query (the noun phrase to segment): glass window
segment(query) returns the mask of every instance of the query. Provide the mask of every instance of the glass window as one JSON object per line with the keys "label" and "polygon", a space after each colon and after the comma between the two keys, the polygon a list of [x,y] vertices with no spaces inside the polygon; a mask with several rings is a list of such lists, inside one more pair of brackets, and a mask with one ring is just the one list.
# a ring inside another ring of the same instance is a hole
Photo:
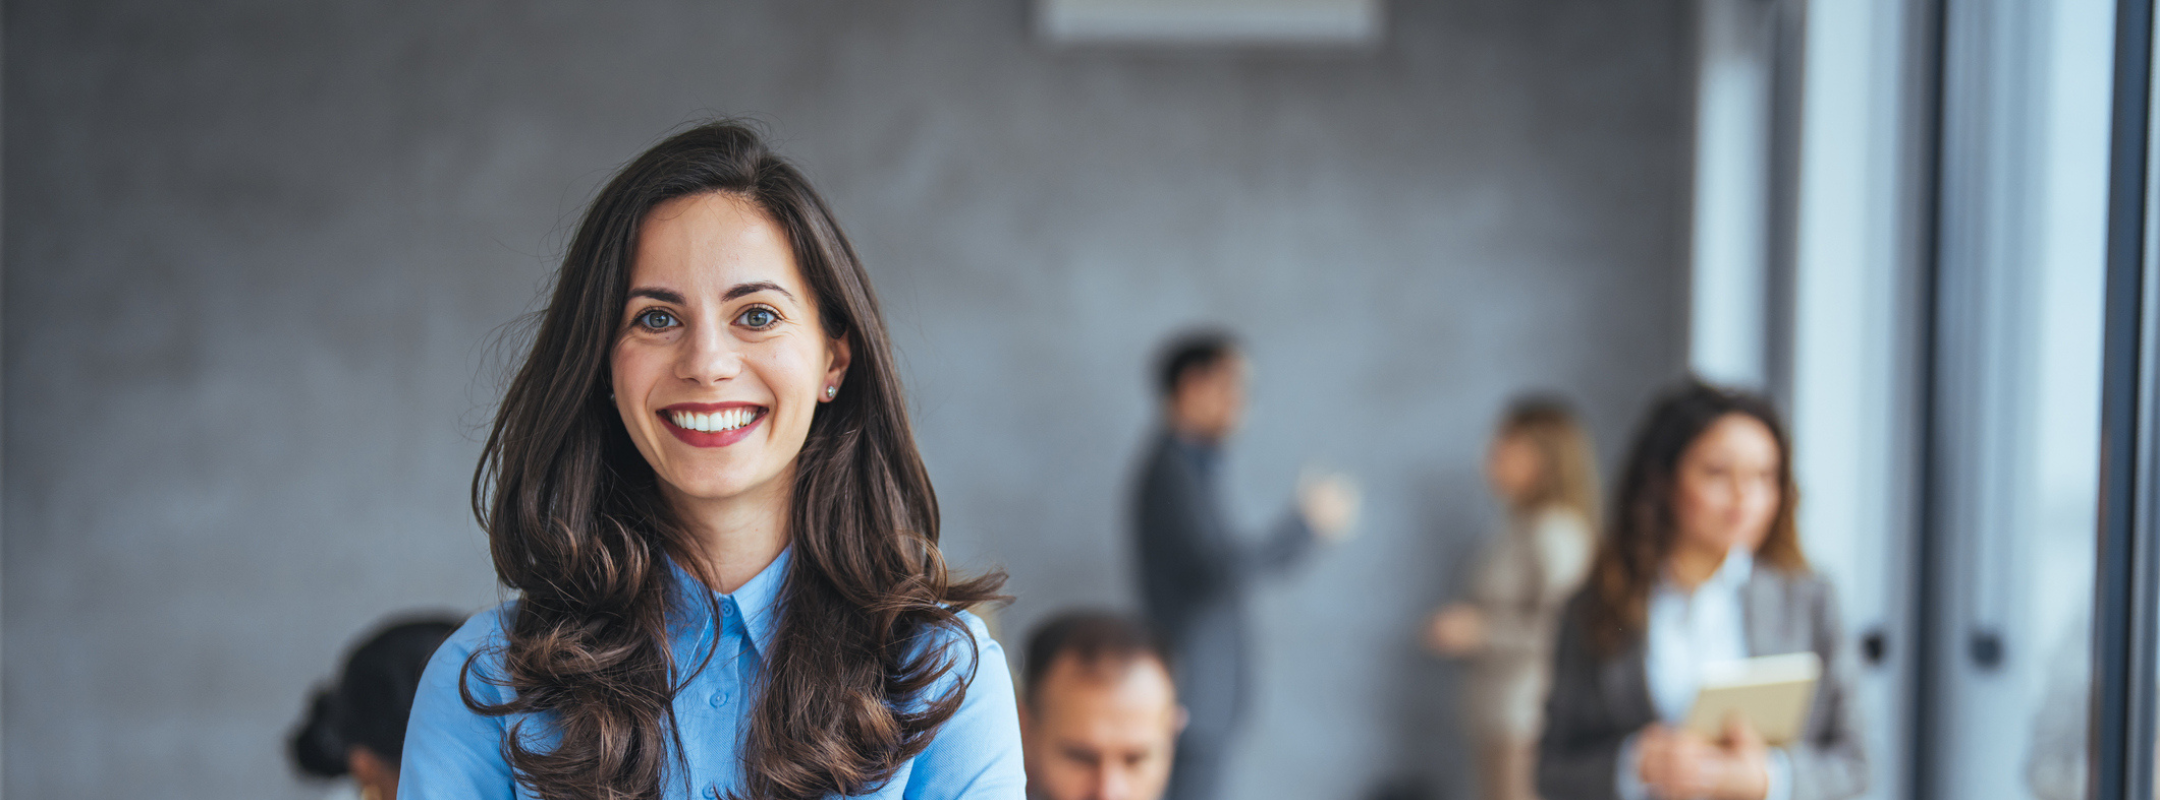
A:
{"label": "glass window", "polygon": [[2092,608],[2098,482],[2101,339],[2114,3],[2082,0],[2062,3],[1981,2],[1949,4],[1946,34],[1937,356],[1934,538],[1926,569],[1935,570],[1933,631],[1938,674],[1921,677],[1934,691],[1928,764],[1936,797],[2021,797],[2061,800],[2086,797]]}

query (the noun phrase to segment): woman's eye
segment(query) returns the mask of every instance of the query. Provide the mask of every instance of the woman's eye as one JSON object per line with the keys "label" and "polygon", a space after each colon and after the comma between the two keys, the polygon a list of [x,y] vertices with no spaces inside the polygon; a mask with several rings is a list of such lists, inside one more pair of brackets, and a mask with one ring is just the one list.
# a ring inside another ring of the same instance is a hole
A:
{"label": "woman's eye", "polygon": [[677,321],[672,314],[664,310],[652,309],[641,313],[635,320],[636,324],[649,330],[660,330],[676,325]]}
{"label": "woman's eye", "polygon": [[747,309],[737,318],[740,324],[753,329],[763,329],[771,326],[779,321],[778,315],[770,309],[760,306]]}

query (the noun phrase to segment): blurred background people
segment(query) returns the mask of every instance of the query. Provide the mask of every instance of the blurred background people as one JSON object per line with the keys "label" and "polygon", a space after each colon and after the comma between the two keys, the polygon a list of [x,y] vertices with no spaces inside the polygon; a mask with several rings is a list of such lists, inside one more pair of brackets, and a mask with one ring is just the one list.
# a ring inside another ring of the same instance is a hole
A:
{"label": "blurred background people", "polygon": [[1471,581],[1468,599],[1447,606],[1431,617],[1426,632],[1427,644],[1438,653],[1471,662],[1463,699],[1476,745],[1483,796],[1489,800],[1528,800],[1534,796],[1531,773],[1542,705],[1548,680],[1553,627],[1563,603],[1580,587],[1596,545],[1593,523],[1598,491],[1595,456],[1587,434],[1571,409],[1557,398],[1530,396],[1515,401],[1499,423],[1486,456],[1485,473],[1491,490],[1507,511],[1502,528],[1488,542]]}
{"label": "blurred background people", "polygon": [[1041,625],[1028,641],[1020,718],[1025,749],[1028,795],[1039,800],[1159,800],[1167,787],[1178,734],[1187,716],[1179,704],[1167,657],[1154,635],[1140,622],[1112,613],[1079,611],[1062,614]]}
{"label": "blurred background people", "polygon": [[1139,476],[1133,509],[1141,590],[1149,620],[1169,646],[1190,717],[1179,743],[1169,796],[1175,800],[1211,800],[1216,796],[1226,751],[1240,721],[1250,682],[1244,600],[1248,585],[1258,577],[1282,571],[1301,559],[1316,540],[1345,536],[1357,513],[1357,490],[1339,475],[1302,480],[1295,508],[1261,540],[1249,541],[1235,532],[1218,495],[1223,446],[1240,424],[1246,400],[1246,363],[1230,333],[1200,330],[1175,339],[1165,349],[1157,374],[1163,420]]}
{"label": "blurred background people", "polygon": [[359,796],[365,800],[395,800],[404,736],[416,688],[431,654],[458,626],[454,619],[428,617],[390,624],[360,643],[349,655],[335,685],[315,691],[304,719],[290,739],[290,755],[297,767],[306,774],[323,778],[350,776]]}
{"label": "blurred background people", "polygon": [[[1628,452],[1610,525],[1585,588],[1567,607],[1560,627],[1537,769],[1537,791],[1549,798],[1713,798],[1717,800],[1833,800],[1855,796],[1867,787],[1867,766],[1850,700],[1851,670],[1833,592],[1827,582],[1811,573],[1796,532],[1789,438],[1772,407],[1761,397],[1689,382],[1655,403]],[[1824,667],[1802,732],[1795,744],[1772,750],[1743,722],[1715,741],[1677,729],[1694,701],[1704,667],[1715,662],[1805,651],[1817,653]]]}

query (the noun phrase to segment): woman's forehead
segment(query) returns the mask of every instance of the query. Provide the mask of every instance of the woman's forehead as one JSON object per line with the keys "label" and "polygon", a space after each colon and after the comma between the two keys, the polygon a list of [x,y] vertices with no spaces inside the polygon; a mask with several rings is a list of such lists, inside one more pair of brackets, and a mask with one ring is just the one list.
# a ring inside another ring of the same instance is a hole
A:
{"label": "woman's forehead", "polygon": [[675,289],[691,297],[711,299],[735,286],[760,283],[777,285],[796,297],[803,297],[803,282],[785,231],[757,205],[730,194],[709,193],[673,199],[653,208],[642,223],[630,276],[633,286],[657,285]]}
{"label": "woman's forehead", "polygon": [[1735,412],[1719,417],[1691,442],[1686,451],[1690,453],[1752,456],[1770,459],[1779,458],[1778,442],[1767,425],[1752,415]]}

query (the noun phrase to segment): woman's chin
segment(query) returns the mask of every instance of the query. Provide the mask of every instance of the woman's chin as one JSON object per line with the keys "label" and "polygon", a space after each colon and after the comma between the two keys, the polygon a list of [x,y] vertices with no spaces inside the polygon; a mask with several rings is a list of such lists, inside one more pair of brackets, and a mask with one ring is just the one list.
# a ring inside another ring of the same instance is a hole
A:
{"label": "woman's chin", "polygon": [[725,502],[752,494],[767,486],[775,476],[754,474],[746,470],[681,476],[674,478],[663,478],[671,493],[681,499],[702,502]]}
{"label": "woman's chin", "polygon": [[1737,548],[1740,542],[1740,537],[1734,536],[1720,536],[1698,535],[1687,540],[1687,549],[1700,554],[1727,554]]}

